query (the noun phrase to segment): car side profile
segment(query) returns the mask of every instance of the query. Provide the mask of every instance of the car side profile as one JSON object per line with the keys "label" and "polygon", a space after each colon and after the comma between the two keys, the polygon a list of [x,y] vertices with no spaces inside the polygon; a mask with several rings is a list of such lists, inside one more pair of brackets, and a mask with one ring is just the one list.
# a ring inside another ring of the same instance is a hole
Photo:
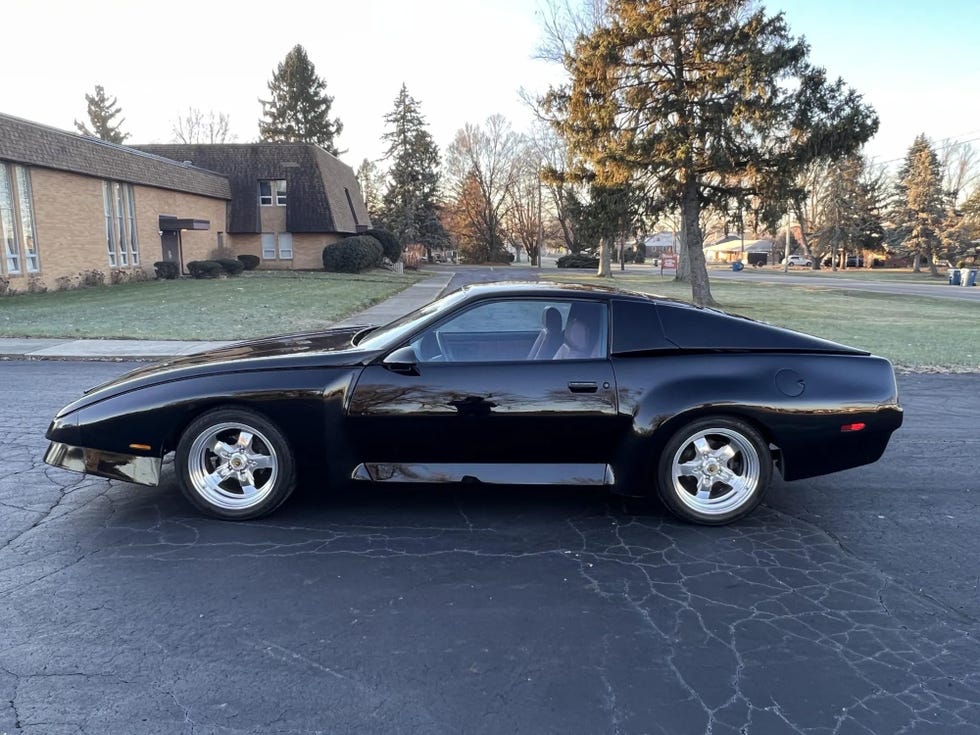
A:
{"label": "car side profile", "polygon": [[318,482],[551,484],[607,487],[622,494],[658,495],[675,515],[695,523],[724,524],[745,516],[763,500],[775,468],[787,481],[816,476],[877,461],[903,419],[891,363],[857,349],[717,311],[657,297],[583,285],[511,284],[467,286],[385,326],[342,329],[250,341],[140,369],[91,390],[58,413],[46,433],[51,443],[44,461],[59,467],[149,485],[160,483],[163,457],[173,452],[178,485],[191,504],[208,515],[236,521],[270,514],[288,498],[301,475]]}
{"label": "car side profile", "polygon": [[813,265],[812,259],[806,257],[798,254],[791,254],[783,261],[791,266],[800,266],[809,267]]}

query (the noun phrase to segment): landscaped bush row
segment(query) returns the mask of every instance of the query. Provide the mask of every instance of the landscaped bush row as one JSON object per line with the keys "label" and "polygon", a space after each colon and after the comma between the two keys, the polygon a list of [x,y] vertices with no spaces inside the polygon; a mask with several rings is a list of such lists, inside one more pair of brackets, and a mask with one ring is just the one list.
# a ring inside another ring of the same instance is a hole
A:
{"label": "landscaped bush row", "polygon": [[180,275],[179,265],[175,262],[169,261],[158,261],[153,264],[157,279],[164,280],[172,280],[177,279]]}
{"label": "landscaped bush row", "polygon": [[375,237],[364,235],[356,235],[326,246],[322,254],[324,269],[328,271],[337,272],[356,273],[372,267],[377,267],[381,265],[385,253],[382,245]]}
{"label": "landscaped bush row", "polygon": [[245,271],[252,271],[256,269],[260,263],[260,257],[250,254],[242,254],[237,256],[237,259],[243,264]]}
{"label": "landscaped bush row", "polygon": [[582,254],[577,254],[571,253],[561,257],[557,261],[557,268],[597,268],[599,264],[598,257]]}
{"label": "landscaped bush row", "polygon": [[[106,273],[93,269],[70,275],[56,277],[52,291],[67,291],[98,287],[106,285]],[[15,295],[21,293],[44,293],[49,290],[43,279],[38,275],[29,275],[25,289],[19,290],[12,288],[8,278],[0,276],[0,296]],[[136,282],[143,282],[149,279],[148,274],[141,268],[136,267],[132,269],[115,269],[110,271],[109,282],[113,285]]]}
{"label": "landscaped bush row", "polygon": [[388,259],[392,264],[396,262],[402,257],[403,248],[401,243],[395,234],[387,230],[379,228],[373,228],[364,232],[363,235],[373,237],[382,245],[384,257]]}
{"label": "landscaped bush row", "polygon": [[223,275],[232,276],[238,276],[244,269],[244,264],[236,259],[222,258],[216,260],[190,261],[186,266],[188,271],[193,278],[201,279],[216,278]]}

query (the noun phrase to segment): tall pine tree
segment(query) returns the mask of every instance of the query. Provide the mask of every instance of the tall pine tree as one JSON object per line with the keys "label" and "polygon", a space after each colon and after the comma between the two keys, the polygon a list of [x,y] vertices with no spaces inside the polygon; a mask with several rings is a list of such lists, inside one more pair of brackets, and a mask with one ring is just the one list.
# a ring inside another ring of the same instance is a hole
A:
{"label": "tall pine tree", "polygon": [[119,144],[123,143],[130,135],[121,132],[120,128],[125,119],[115,122],[115,118],[121,113],[121,109],[117,104],[117,98],[113,97],[110,99],[101,85],[96,85],[94,95],[86,94],[87,112],[91,128],[76,119],[74,123],[81,134],[99,138],[106,141]]}
{"label": "tall pine tree", "polygon": [[318,75],[304,48],[297,44],[278,66],[269,85],[271,100],[260,100],[263,107],[263,119],[259,121],[260,140],[271,142],[304,142],[315,143],[335,156],[338,152],[333,140],[342,132],[343,126],[339,118],[329,119],[333,98],[326,93],[326,82]]}
{"label": "tall pine tree", "polygon": [[918,272],[920,268],[920,257],[926,257],[932,276],[938,276],[935,257],[941,243],[941,234],[944,227],[945,197],[942,185],[942,168],[937,153],[924,134],[920,134],[912,144],[898,173],[898,215],[896,219],[904,237],[904,248],[914,255],[913,270]]}
{"label": "tall pine tree", "polygon": [[389,182],[382,199],[382,220],[385,226],[397,235],[403,243],[423,243],[431,255],[432,248],[442,246],[448,239],[438,216],[437,194],[439,185],[439,150],[426,126],[419,102],[409,95],[407,87],[403,84],[395,101],[392,111],[385,115],[386,131],[382,138],[388,145],[385,156],[389,163]]}
{"label": "tall pine tree", "polygon": [[544,101],[571,149],[597,173],[600,185],[623,185],[637,180],[655,194],[650,206],[681,211],[683,262],[688,262],[693,299],[698,304],[712,304],[705,263],[700,220],[703,208],[729,211],[731,202],[754,194],[784,209],[788,183],[797,171],[816,159],[841,157],[854,151],[877,131],[877,116],[843,81],[828,82],[824,71],[809,65],[807,43],[791,37],[782,15],[770,16],[753,0],[609,0],[599,27],[579,38],[563,60],[571,78],[568,84],[551,91]]}

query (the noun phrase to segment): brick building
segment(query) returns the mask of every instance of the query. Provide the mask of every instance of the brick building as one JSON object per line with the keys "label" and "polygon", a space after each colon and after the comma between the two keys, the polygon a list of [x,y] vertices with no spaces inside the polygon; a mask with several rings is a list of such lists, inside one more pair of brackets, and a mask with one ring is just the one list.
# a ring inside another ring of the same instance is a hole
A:
{"label": "brick building", "polygon": [[370,220],[353,170],[334,156],[315,145],[303,143],[253,143],[249,144],[148,145],[136,146],[139,150],[221,173],[228,177],[232,192],[227,225],[228,241],[236,254],[249,253],[261,257],[263,267],[297,269],[322,269],[322,250],[325,245],[370,227]]}
{"label": "brick building", "polygon": [[188,261],[250,253],[260,256],[264,268],[319,268],[322,246],[371,225],[352,169],[312,144],[267,144],[129,147],[81,136],[0,114],[0,275],[14,291],[27,291],[32,281],[56,289],[61,279],[70,279],[88,271],[103,271],[107,280],[140,269],[152,275],[154,261],[172,260],[184,267]]}

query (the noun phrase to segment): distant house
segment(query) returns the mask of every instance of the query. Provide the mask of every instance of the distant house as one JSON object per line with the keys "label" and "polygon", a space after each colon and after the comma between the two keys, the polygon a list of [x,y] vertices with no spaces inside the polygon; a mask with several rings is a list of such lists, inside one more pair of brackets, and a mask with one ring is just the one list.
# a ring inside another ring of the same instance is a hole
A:
{"label": "distant house", "polygon": [[746,259],[748,254],[765,254],[769,257],[772,253],[773,245],[772,239],[743,239],[738,235],[728,235],[710,245],[706,245],[704,250],[707,263],[727,263]]}
{"label": "distant house", "polygon": [[134,146],[139,150],[220,173],[229,178],[232,194],[227,227],[228,239],[225,245],[237,254],[249,253],[261,257],[262,267],[309,269],[322,267],[322,250],[325,245],[369,228],[371,223],[353,169],[316,145],[304,143],[252,143],[248,144],[148,145]]}
{"label": "distant house", "polygon": [[[182,229],[188,229],[181,242],[186,258],[203,258],[215,248],[225,230],[226,209],[232,194],[226,176],[97,139],[76,135],[0,113],[0,237],[3,243],[0,273],[13,291],[27,291],[31,284],[55,289],[61,279],[70,279],[88,271],[101,271],[107,282],[139,269],[152,272],[152,262],[162,259],[168,241],[179,242]],[[164,232],[160,221],[175,229]]]}
{"label": "distant house", "polygon": [[370,222],[353,170],[313,144],[173,145],[122,146],[0,114],[0,276],[14,292],[43,287],[58,288],[96,270],[109,282],[124,280],[132,274],[152,274],[154,261],[174,261],[184,270],[188,261],[249,253],[259,256],[263,268],[321,269],[323,245],[369,228]]}
{"label": "distant house", "polygon": [[673,232],[664,231],[647,236],[644,240],[645,250],[647,257],[658,257],[666,252],[679,252],[679,240],[677,234]]}

